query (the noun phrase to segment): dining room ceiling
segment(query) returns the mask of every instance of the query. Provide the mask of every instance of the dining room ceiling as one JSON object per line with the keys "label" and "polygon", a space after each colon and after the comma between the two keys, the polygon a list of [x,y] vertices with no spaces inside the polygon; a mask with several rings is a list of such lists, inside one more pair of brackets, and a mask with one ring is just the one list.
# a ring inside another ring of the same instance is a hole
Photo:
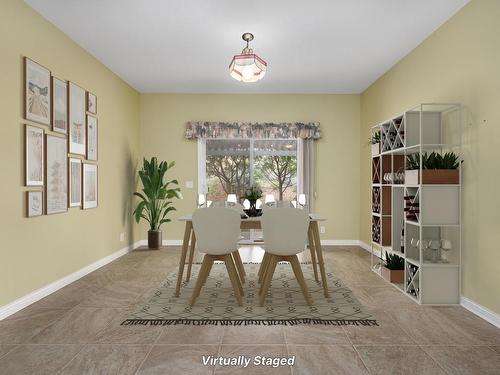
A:
{"label": "dining room ceiling", "polygon": [[[318,0],[314,1],[278,0],[269,1],[211,0],[24,0],[33,8],[138,91],[146,93],[158,92],[179,93],[360,93],[417,46],[470,0]],[[244,44],[240,36],[245,32],[251,32],[256,36],[250,47],[269,63],[265,78],[255,83],[241,83],[230,77],[228,67],[233,55],[241,52]]]}

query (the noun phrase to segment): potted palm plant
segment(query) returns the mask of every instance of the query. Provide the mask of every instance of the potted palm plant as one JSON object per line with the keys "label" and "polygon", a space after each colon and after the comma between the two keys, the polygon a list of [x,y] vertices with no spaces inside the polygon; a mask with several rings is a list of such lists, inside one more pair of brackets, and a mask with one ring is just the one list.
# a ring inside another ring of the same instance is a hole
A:
{"label": "potted palm plant", "polygon": [[143,169],[138,172],[141,181],[143,186],[142,192],[136,192],[133,194],[141,199],[134,211],[135,220],[138,224],[141,218],[145,219],[149,223],[150,227],[148,234],[148,247],[151,249],[160,249],[162,242],[162,233],[160,230],[162,224],[172,221],[166,216],[172,211],[177,210],[172,206],[173,202],[172,199],[181,197],[180,190],[177,180],[166,180],[166,172],[175,165],[175,162],[168,163],[164,161],[158,163],[157,157],[153,157],[150,162],[144,158],[143,165]]}
{"label": "potted palm plant", "polygon": [[420,156],[418,153],[407,155],[406,160],[405,183],[409,185],[416,185],[420,183],[425,184],[459,184],[459,158],[454,152],[448,152],[443,155],[436,152],[429,153],[425,152],[422,155],[422,176],[420,176]]}
{"label": "potted palm plant", "polygon": [[370,139],[371,149],[372,156],[376,156],[379,155],[380,151],[381,134],[379,130],[372,134],[372,135]]}
{"label": "potted palm plant", "polygon": [[385,263],[381,270],[382,277],[386,280],[392,283],[397,283],[401,284],[404,280],[404,259],[395,254],[390,254],[385,251]]}

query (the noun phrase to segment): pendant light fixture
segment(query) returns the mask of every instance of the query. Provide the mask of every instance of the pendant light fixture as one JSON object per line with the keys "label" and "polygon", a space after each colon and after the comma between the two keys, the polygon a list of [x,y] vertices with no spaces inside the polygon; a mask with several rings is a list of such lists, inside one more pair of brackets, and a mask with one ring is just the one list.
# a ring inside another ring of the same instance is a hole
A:
{"label": "pendant light fixture", "polygon": [[267,63],[261,58],[253,52],[253,49],[249,48],[249,42],[254,39],[254,35],[250,33],[244,33],[241,38],[246,42],[246,46],[239,55],[235,55],[232,60],[229,67],[230,75],[236,80],[244,82],[255,82],[263,78],[266,72],[267,67]]}

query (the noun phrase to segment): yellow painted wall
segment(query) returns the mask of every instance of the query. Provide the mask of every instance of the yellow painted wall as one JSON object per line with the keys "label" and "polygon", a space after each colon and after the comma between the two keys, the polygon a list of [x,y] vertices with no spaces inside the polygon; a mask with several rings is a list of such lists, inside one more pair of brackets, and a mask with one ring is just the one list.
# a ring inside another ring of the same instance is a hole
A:
{"label": "yellow painted wall", "polygon": [[[185,123],[190,120],[225,121],[266,121],[270,122],[295,121],[320,121],[323,136],[316,144],[316,172],[316,182],[318,197],[315,210],[329,220],[325,224],[326,233],[321,237],[325,239],[358,240],[359,233],[359,95],[299,95],[193,94],[141,94],[141,116],[142,148],[146,157],[156,156],[165,160],[176,160],[176,165],[171,177],[177,178],[184,186],[185,180],[193,180],[195,189],[190,190],[182,188],[184,199],[176,204],[178,210],[174,217],[192,212],[195,207],[197,189],[197,142],[184,139]],[[179,222],[173,222],[164,226],[164,239],[182,239],[183,227]],[[145,238],[147,227],[143,226],[141,237]]]}
{"label": "yellow painted wall", "polygon": [[[78,270],[134,241],[134,231],[129,212],[134,180],[133,171],[139,148],[139,94],[20,0],[2,0],[0,4],[0,70],[1,74],[0,107],[1,120],[0,133],[0,182],[1,210],[0,221],[0,307],[47,284]],[[23,56],[27,56],[46,66],[59,78],[71,80],[98,95],[99,139],[99,209],[89,210],[71,209],[69,213],[25,219],[25,204],[23,140]],[[123,242],[119,242],[119,235],[123,231],[127,239]]]}
{"label": "yellow painted wall", "polygon": [[460,102],[465,108],[463,191],[463,265],[462,294],[500,314],[500,251],[500,223],[498,193],[500,182],[499,161],[500,131],[500,23],[498,19],[500,12],[500,0],[473,0],[419,46],[364,92],[361,98],[361,200],[360,222],[361,240],[370,243],[370,171],[370,161],[368,141],[371,126],[422,102]]}

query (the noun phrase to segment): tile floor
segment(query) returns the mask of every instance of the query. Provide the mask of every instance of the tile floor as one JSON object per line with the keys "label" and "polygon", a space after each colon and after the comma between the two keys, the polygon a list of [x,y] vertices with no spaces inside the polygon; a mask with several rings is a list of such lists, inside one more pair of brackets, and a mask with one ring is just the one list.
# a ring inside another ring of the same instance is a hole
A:
{"label": "tile floor", "polygon": [[[131,253],[0,322],[0,374],[241,374],[377,374],[500,374],[500,330],[460,307],[426,307],[418,306],[369,270],[369,254],[358,247],[324,247],[326,267],[334,271],[355,294],[362,303],[372,310],[380,327],[278,326],[217,327],[171,326],[159,327],[119,326],[134,306],[146,299],[167,273],[176,268],[180,253],[178,248],[173,247],[155,251],[140,249]],[[238,355],[297,356],[294,367],[266,368],[207,367],[202,365],[201,356],[208,355]],[[255,261],[262,254],[260,249],[242,249],[243,261]]]}

